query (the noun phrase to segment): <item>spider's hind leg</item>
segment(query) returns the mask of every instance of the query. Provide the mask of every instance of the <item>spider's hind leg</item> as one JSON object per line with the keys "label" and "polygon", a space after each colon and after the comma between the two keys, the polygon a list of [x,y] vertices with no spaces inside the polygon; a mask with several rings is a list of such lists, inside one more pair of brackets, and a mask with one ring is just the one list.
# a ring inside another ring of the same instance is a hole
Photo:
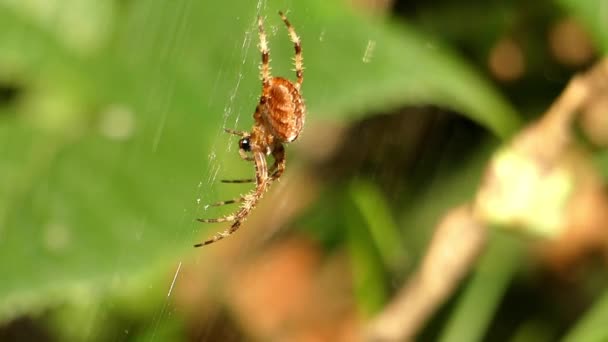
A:
{"label": "spider's hind leg", "polygon": [[226,215],[228,216],[218,217],[220,218],[206,219],[198,218],[197,221],[205,223],[214,223],[231,222],[236,220],[236,216],[234,215]]}
{"label": "spider's hind leg", "polygon": [[216,242],[225,238],[229,236],[235,232],[239,229],[241,225],[241,221],[237,220],[227,229],[225,231],[217,233],[212,237],[200,243],[195,244],[194,247],[200,247]]}
{"label": "spider's hind leg", "polygon": [[260,67],[261,78],[264,86],[270,85],[271,76],[270,67],[269,63],[270,63],[269,51],[267,39],[265,31],[263,25],[263,19],[260,15],[258,18],[259,43],[259,47],[261,54],[262,61]]}
{"label": "spider's hind leg", "polygon": [[220,180],[220,182],[225,183],[234,184],[251,183],[255,183],[256,181],[256,179],[252,178],[248,179],[237,179],[229,180],[223,179],[225,180]]}
{"label": "spider's hind leg", "polygon": [[295,53],[294,60],[295,70],[297,79],[297,83],[298,89],[303,82],[303,59],[302,54],[301,43],[300,39],[295,30],[283,12],[279,10],[279,14],[287,27],[290,38],[294,45]]}
{"label": "spider's hind leg", "polygon": [[244,197],[242,196],[239,197],[233,199],[221,201],[211,204],[208,206],[216,207],[231,204],[244,202]]}
{"label": "spider's hind leg", "polygon": [[273,181],[279,179],[284,172],[286,165],[285,150],[284,145],[280,144],[275,146],[274,150],[272,152],[274,160],[275,160],[273,165],[270,170],[269,175]]}

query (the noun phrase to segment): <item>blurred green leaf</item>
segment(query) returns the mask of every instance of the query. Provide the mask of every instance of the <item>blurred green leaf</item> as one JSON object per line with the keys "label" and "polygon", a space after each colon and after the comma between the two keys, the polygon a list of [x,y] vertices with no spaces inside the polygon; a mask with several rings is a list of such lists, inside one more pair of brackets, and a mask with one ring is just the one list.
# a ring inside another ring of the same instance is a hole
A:
{"label": "blurred green leaf", "polygon": [[407,259],[407,254],[400,231],[396,223],[391,214],[389,205],[380,190],[372,183],[361,180],[352,181],[349,188],[350,197],[366,224],[373,242],[381,257],[385,267],[392,271],[398,271],[402,270],[404,263]]}
{"label": "blurred green leaf", "polygon": [[593,157],[593,162],[595,166],[599,171],[602,176],[606,179],[608,179],[608,150],[602,150],[595,154],[594,159]]}
{"label": "blurred green leaf", "polygon": [[608,292],[605,292],[594,304],[586,314],[575,325],[567,334],[563,341],[571,342],[588,341],[604,341],[608,339],[608,332],[606,328],[606,322],[608,319]]}
{"label": "blurred green leaf", "polygon": [[[203,204],[217,200],[215,189],[216,177],[249,175],[253,170],[238,162],[231,139],[220,132],[223,126],[247,128],[260,91],[256,28],[256,3],[244,1],[218,2],[140,0],[114,3],[98,10],[78,8],[58,18],[63,28],[57,28],[46,21],[57,17],[39,14],[39,2],[28,2],[27,9],[13,2],[0,2],[0,82],[11,81],[21,92],[16,104],[0,109],[0,269],[0,320],[62,301],[82,286],[92,288],[91,295],[112,284],[111,278],[136,275],[147,269],[161,269],[188,251],[203,257],[206,251],[191,249],[191,245],[216,227],[196,225],[195,217],[222,214],[214,212],[201,213]],[[442,44],[417,34],[412,28],[358,15],[337,4],[318,0],[285,7],[302,40],[306,68],[304,90],[311,121],[333,118],[352,119],[371,112],[409,104],[429,102],[460,110],[501,137],[512,133],[519,124],[512,108],[479,76]],[[273,70],[277,75],[289,74],[292,50],[274,4],[264,9],[272,52]],[[81,35],[72,32],[86,29],[96,31]],[[69,6],[53,10],[57,13],[70,10]],[[88,27],[87,19],[99,23]]]}
{"label": "blurred green leaf", "polygon": [[152,275],[143,275],[135,279],[116,278],[112,280],[119,285],[116,290],[100,298],[94,294],[90,288],[82,287],[72,295],[70,299],[54,310],[43,318],[48,330],[52,332],[56,340],[65,341],[109,341],[118,339],[132,341],[173,341],[186,340],[184,336],[186,331],[183,321],[183,314],[172,308],[172,298],[167,298],[166,276]]}
{"label": "blurred green leaf", "polygon": [[441,336],[440,341],[448,342],[455,341],[482,341],[493,316],[522,258],[522,242],[516,237],[498,233],[492,234],[485,253],[481,256],[478,264],[472,276],[457,303]]}
{"label": "blurred green leaf", "polygon": [[374,241],[367,223],[353,199],[351,194],[351,198],[345,201],[343,213],[344,220],[347,228],[347,244],[353,276],[353,282],[355,297],[361,314],[368,317],[380,311],[387,301],[388,295],[388,278],[383,269],[383,262],[382,255]]}

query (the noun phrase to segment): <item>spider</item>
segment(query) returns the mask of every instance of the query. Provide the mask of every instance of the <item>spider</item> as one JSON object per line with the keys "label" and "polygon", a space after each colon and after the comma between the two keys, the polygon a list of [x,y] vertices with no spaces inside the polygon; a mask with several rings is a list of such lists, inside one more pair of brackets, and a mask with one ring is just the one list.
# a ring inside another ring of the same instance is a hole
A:
{"label": "spider", "polygon": [[[262,94],[253,116],[255,122],[250,132],[236,131],[229,129],[224,129],[228,133],[239,136],[239,153],[242,159],[253,162],[255,167],[255,178],[238,180],[221,180],[225,183],[255,183],[255,189],[248,193],[232,200],[222,201],[211,205],[218,206],[235,203],[240,203],[239,209],[232,214],[212,219],[197,219],[201,222],[210,223],[233,222],[227,229],[200,243],[193,246],[200,247],[216,242],[229,236],[238,230],[243,222],[254,208],[267,190],[272,182],[280,178],[285,170],[286,161],[284,144],[296,140],[303,128],[305,116],[305,106],[300,91],[303,80],[303,63],[300,40],[291,24],[283,13],[278,11],[287,28],[290,39],[294,43],[295,53],[294,63],[295,65],[296,81],[292,82],[284,78],[271,76],[269,61],[269,50],[263,25],[263,18],[258,16],[259,44],[261,55],[261,66]],[[271,154],[274,159],[274,163],[269,169],[266,162],[266,156]]]}

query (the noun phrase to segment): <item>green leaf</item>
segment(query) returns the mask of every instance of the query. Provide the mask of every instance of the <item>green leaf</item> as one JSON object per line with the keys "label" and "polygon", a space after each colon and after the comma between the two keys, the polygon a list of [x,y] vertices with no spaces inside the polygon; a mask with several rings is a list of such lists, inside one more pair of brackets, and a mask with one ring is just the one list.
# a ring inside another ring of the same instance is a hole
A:
{"label": "green leaf", "polygon": [[345,202],[343,213],[344,220],[347,228],[347,243],[353,276],[354,295],[361,314],[368,317],[380,311],[382,307],[386,304],[388,296],[387,290],[388,281],[385,273],[383,269],[383,256],[379,250],[368,224],[362,215],[358,205],[354,187],[351,187],[349,198]]}
{"label": "green leaf", "polygon": [[498,234],[493,234],[486,251],[481,257],[478,265],[462,295],[458,300],[455,308],[439,340],[444,342],[457,341],[482,341],[493,316],[518,266],[521,262],[523,249],[521,240],[516,237]]}
{"label": "green leaf", "polygon": [[[260,92],[256,27],[257,3],[243,0],[224,2],[137,0],[96,8],[93,1],[70,7],[68,2],[55,2],[42,9],[40,2],[0,2],[0,82],[16,84],[20,95],[16,103],[0,108],[0,273],[0,320],[26,312],[38,310],[72,296],[72,289],[87,288],[94,297],[117,277],[131,277],[151,269],[162,269],[188,252],[204,258],[206,250],[193,250],[191,246],[217,227],[196,224],[195,217],[220,215],[222,211],[203,211],[203,204],[236,195],[237,189],[216,194],[216,177],[249,176],[253,170],[236,156],[233,139],[221,133],[224,126],[247,129]],[[336,119],[351,120],[372,112],[410,104],[433,103],[458,109],[499,136],[508,136],[519,124],[513,110],[479,75],[439,42],[417,33],[413,28],[353,13],[343,5],[317,0],[284,7],[302,39],[306,70],[303,91],[307,102],[309,122]],[[291,76],[292,46],[273,5],[263,9],[270,41],[274,74]],[[59,17],[43,14],[46,7]],[[79,36],[77,30],[93,30]]]}
{"label": "green leaf", "polygon": [[365,222],[368,230],[373,242],[381,257],[385,267],[392,271],[400,271],[404,263],[407,259],[407,254],[400,231],[390,211],[388,203],[381,192],[373,183],[360,180],[352,181],[349,187],[349,194],[354,205]]}
{"label": "green leaf", "polygon": [[608,318],[608,292],[605,292],[594,304],[591,308],[575,325],[568,333],[563,340],[568,342],[589,341],[602,341],[608,339],[608,332],[606,328],[605,323]]}

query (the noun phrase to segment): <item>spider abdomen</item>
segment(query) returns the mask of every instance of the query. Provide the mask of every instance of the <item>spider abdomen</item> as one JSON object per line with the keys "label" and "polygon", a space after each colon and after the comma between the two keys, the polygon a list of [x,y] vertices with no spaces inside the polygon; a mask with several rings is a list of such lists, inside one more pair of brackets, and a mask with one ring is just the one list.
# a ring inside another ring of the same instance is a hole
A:
{"label": "spider abdomen", "polygon": [[300,92],[293,83],[286,79],[278,77],[271,78],[269,87],[264,91],[266,100],[265,109],[262,114],[265,121],[273,136],[282,142],[292,142],[298,137],[303,127],[305,116],[305,107]]}

